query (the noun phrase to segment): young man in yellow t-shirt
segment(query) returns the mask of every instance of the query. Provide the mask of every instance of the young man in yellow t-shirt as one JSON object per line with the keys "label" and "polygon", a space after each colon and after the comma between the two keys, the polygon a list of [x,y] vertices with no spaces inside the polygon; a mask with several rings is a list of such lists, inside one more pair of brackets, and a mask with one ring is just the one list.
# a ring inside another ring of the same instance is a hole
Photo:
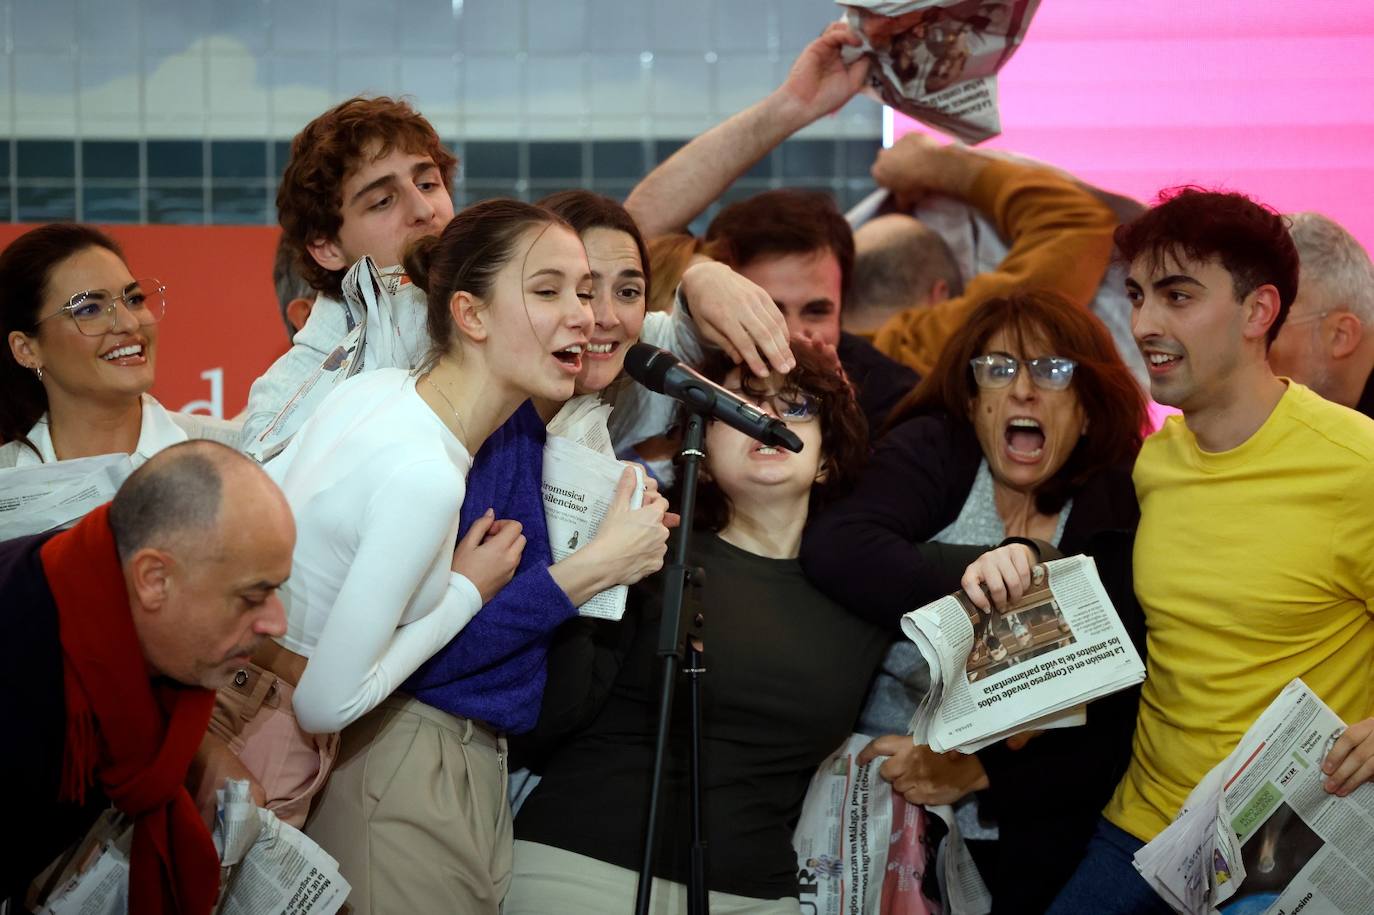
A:
{"label": "young man in yellow t-shirt", "polygon": [[1345,794],[1374,775],[1374,508],[1374,422],[1270,371],[1266,357],[1297,290],[1298,257],[1282,217],[1240,195],[1184,189],[1117,232],[1116,242],[1130,265],[1126,288],[1134,305],[1133,334],[1148,363],[1153,399],[1182,409],[1142,449],[1133,475],[1142,514],[1134,549],[1134,582],[1148,626],[1148,676],[1143,688],[1131,762],[1077,871],[1049,911],[1054,915],[1170,912],[1130,863],[1135,852],[1168,825],[1195,784],[1233,749],[1244,732],[1290,680],[1299,676],[1351,725],[1324,763],[1327,791]]}

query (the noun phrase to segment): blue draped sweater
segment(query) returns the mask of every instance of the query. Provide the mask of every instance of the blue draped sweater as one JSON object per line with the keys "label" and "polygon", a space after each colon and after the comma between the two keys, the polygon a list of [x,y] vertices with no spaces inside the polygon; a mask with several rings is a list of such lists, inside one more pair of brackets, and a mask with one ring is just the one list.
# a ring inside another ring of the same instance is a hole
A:
{"label": "blue draped sweater", "polygon": [[515,575],[444,648],[435,654],[404,683],[401,689],[427,704],[454,715],[479,720],[499,732],[517,734],[532,730],[538,718],[547,673],[546,656],[554,630],[578,611],[548,573],[551,557],[541,490],[545,426],[528,400],[508,421],[491,435],[476,455],[468,477],[460,519],[459,538],[490,507],[498,518],[520,521],[527,542]]}

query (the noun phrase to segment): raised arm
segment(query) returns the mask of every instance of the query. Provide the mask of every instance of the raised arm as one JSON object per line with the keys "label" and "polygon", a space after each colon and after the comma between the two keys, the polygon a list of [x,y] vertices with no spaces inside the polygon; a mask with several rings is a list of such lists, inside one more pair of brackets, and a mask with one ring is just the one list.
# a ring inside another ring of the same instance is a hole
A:
{"label": "raised arm", "polygon": [[725,191],[739,177],[793,133],[844,105],[863,86],[869,67],[866,57],[847,65],[841,59],[841,48],[861,43],[845,24],[833,23],[800,54],[783,84],[766,98],[697,137],[646,176],[626,199],[625,206],[647,238],[683,229]]}
{"label": "raised arm", "polygon": [[1012,247],[997,269],[971,278],[963,296],[897,314],[879,330],[873,342],[881,351],[925,374],[931,370],[945,342],[978,305],[990,298],[1025,288],[1052,292],[1081,307],[1089,306],[1108,266],[1117,219],[1111,209],[1074,180],[1044,168],[985,156],[956,145],[943,145],[922,134],[908,134],[890,149],[880,153],[872,170],[876,181],[907,201],[930,193],[939,193],[967,201],[991,218]]}

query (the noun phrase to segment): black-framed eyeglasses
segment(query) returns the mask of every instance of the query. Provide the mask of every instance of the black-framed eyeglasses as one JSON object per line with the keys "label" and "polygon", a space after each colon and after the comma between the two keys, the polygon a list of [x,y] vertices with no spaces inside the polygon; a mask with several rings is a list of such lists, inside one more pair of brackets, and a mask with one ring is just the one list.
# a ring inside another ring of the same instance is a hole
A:
{"label": "black-framed eyeglasses", "polygon": [[103,289],[88,290],[74,294],[63,307],[39,319],[38,323],[63,314],[70,316],[81,334],[89,336],[101,336],[114,330],[117,319],[117,309],[121,303],[141,326],[149,326],[161,320],[166,311],[165,285],[155,278],[134,280],[119,294]]}
{"label": "black-framed eyeglasses", "polygon": [[1028,368],[1032,382],[1041,389],[1059,391],[1066,389],[1071,382],[1077,365],[1075,360],[1063,357],[1044,357],[1023,361],[1002,352],[975,357],[969,361],[978,387],[997,389],[1010,385],[1023,365]]}
{"label": "black-framed eyeglasses", "polygon": [[761,409],[770,411],[780,419],[790,423],[802,423],[814,421],[819,416],[819,405],[817,399],[810,395],[800,391],[794,390],[779,392],[769,392],[750,389],[729,388],[730,392],[752,403]]}

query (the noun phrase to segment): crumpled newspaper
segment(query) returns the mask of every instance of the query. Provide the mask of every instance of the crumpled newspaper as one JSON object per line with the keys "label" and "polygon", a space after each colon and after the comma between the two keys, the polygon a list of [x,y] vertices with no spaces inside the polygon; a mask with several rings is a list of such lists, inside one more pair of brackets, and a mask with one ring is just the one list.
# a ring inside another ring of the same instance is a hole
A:
{"label": "crumpled newspaper", "polygon": [[846,10],[843,19],[863,40],[863,46],[844,49],[847,62],[866,54],[873,60],[867,92],[887,105],[966,143],[978,143],[1001,133],[996,74],[1018,48],[1041,0],[836,0]]}

